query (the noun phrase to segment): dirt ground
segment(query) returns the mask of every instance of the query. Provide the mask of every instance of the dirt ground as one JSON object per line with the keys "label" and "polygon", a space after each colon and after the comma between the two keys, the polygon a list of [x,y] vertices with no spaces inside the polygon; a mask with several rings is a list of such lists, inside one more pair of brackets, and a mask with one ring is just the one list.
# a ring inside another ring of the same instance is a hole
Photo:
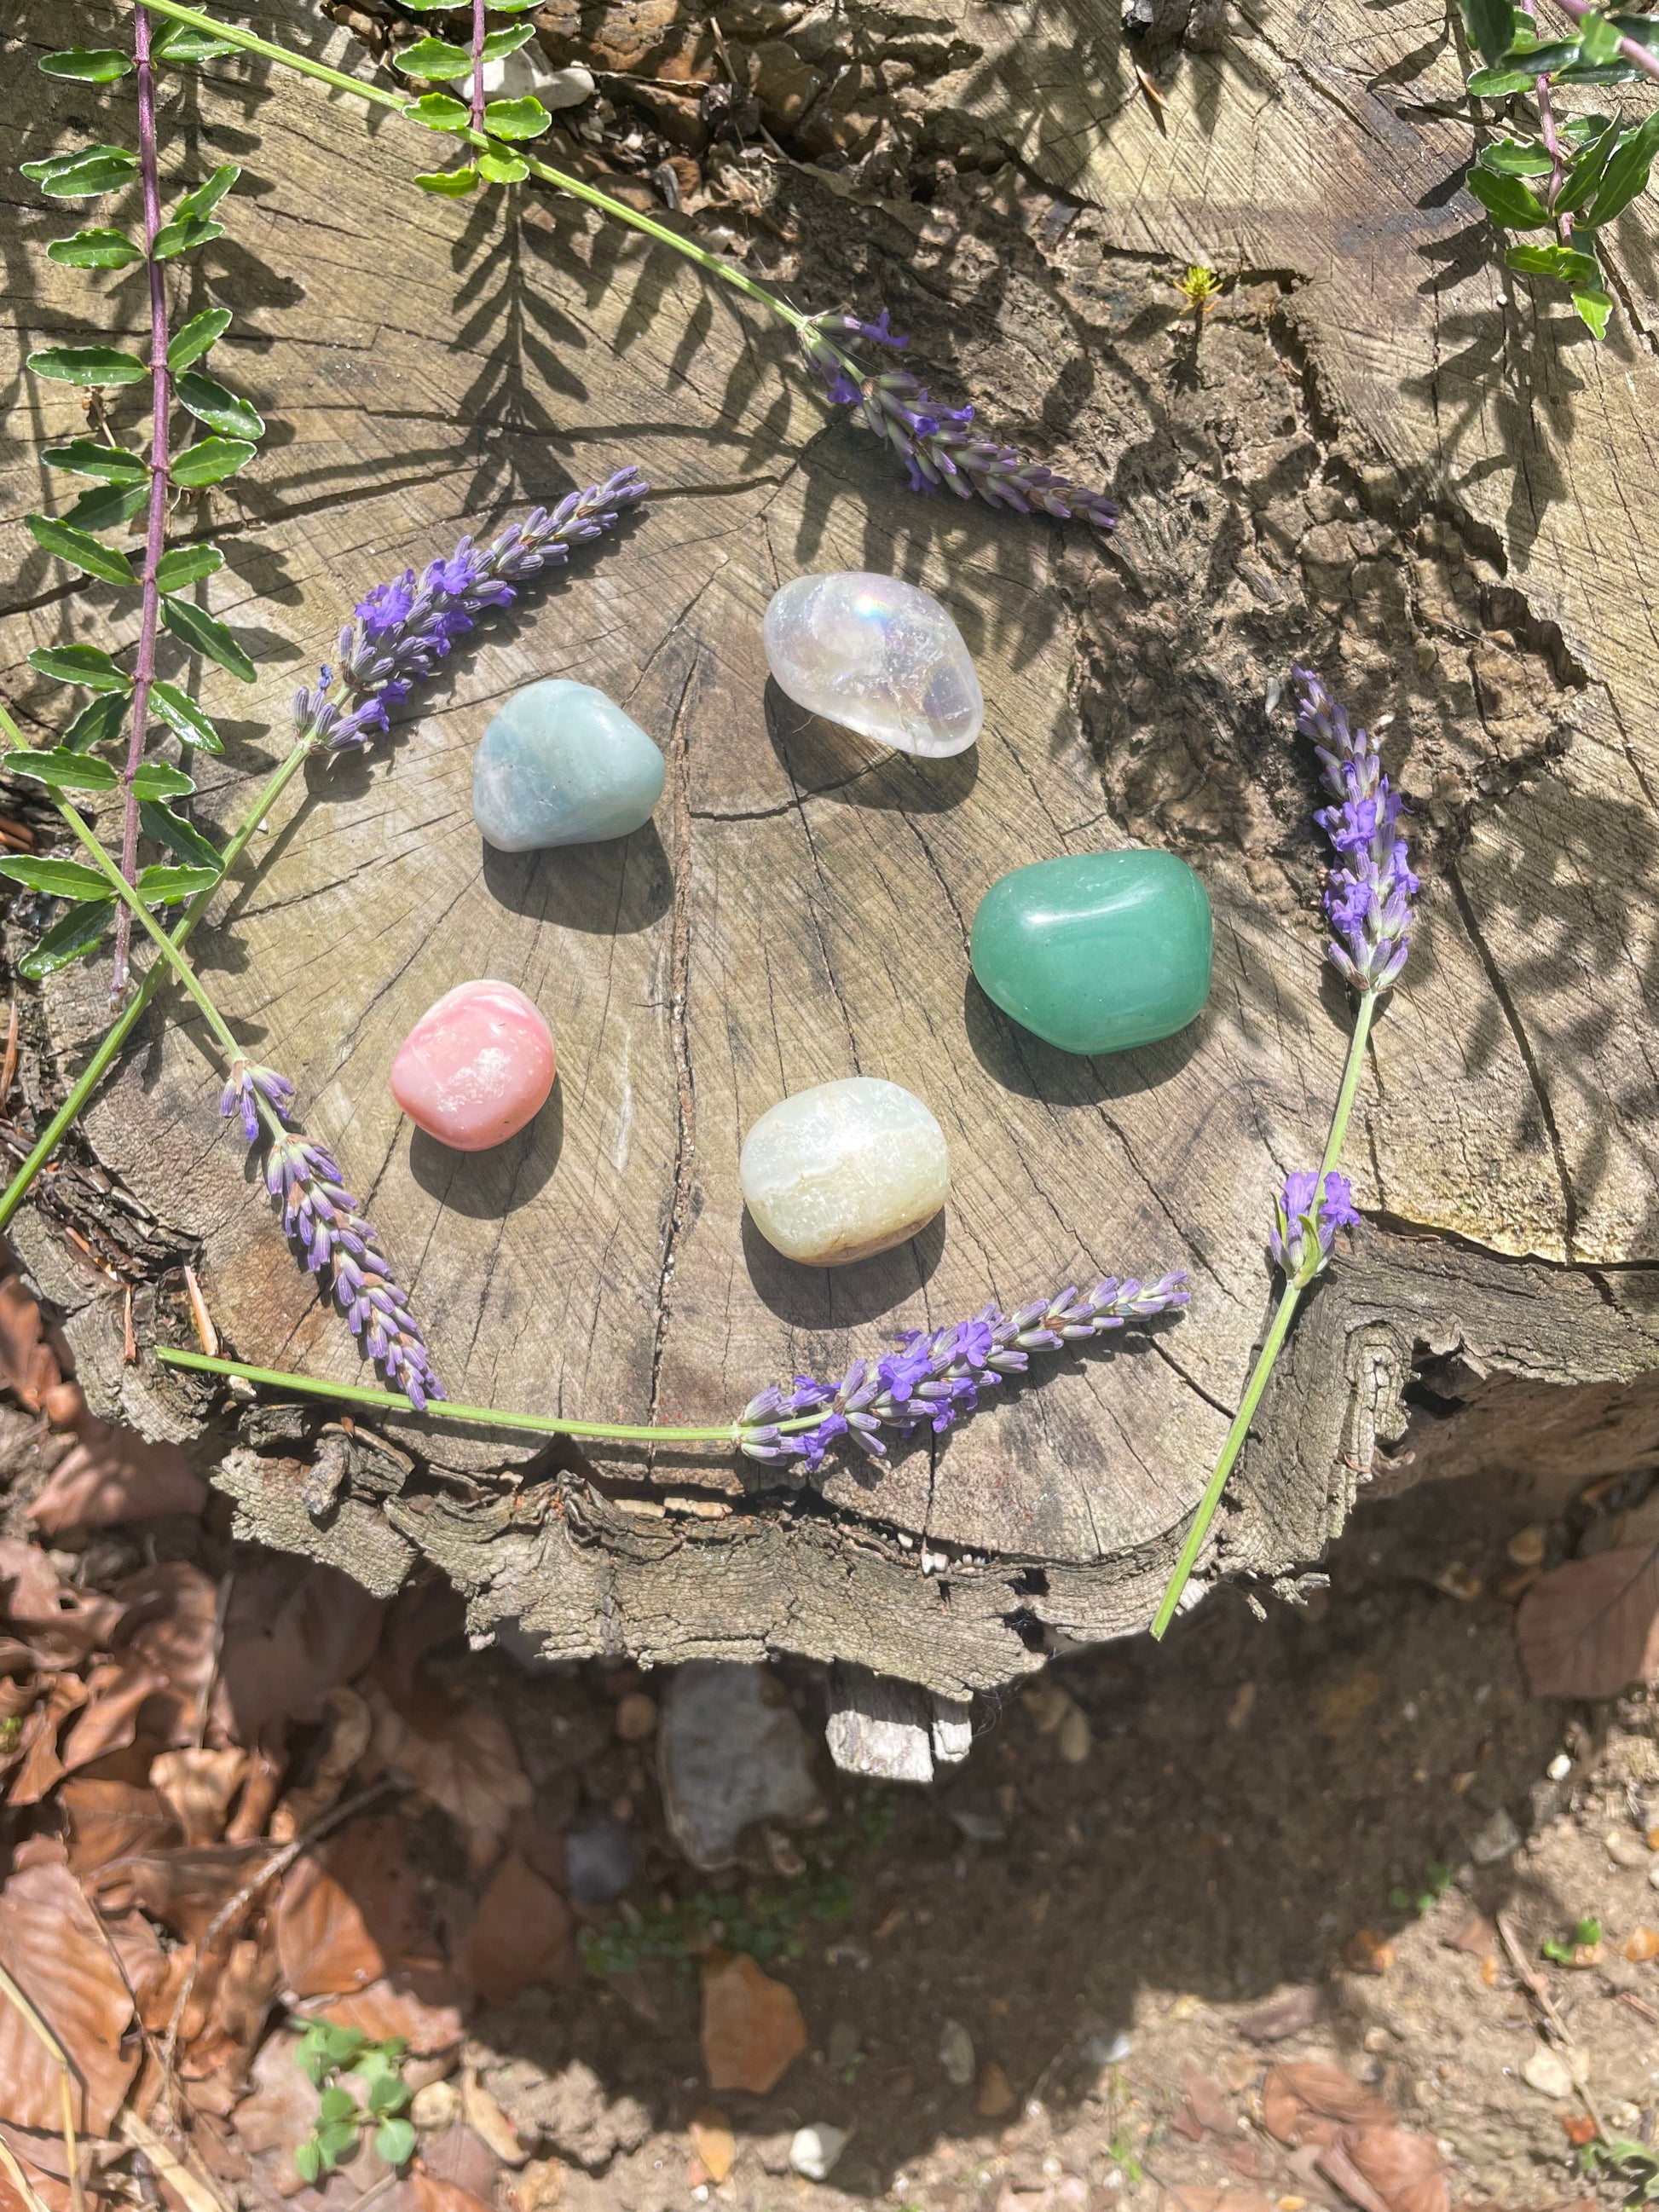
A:
{"label": "dirt ground", "polygon": [[[1159,1650],[1142,1638],[1051,1668],[1089,1718],[1087,1755],[1068,1761],[1031,1692],[979,1715],[973,1754],[955,1777],[926,1792],[837,1780],[830,1788],[852,1894],[844,1920],[800,1923],[800,1956],[768,1966],[797,1990],[813,2045],[769,2097],[720,2100],[738,2142],[735,2168],[713,2199],[738,2208],[888,2203],[956,2209],[1154,2203],[1163,2189],[1244,2191],[1277,2203],[1335,2197],[1263,2130],[1261,2086],[1272,2061],[1324,2059],[1376,2088],[1411,2130],[1437,2138],[1455,2203],[1542,2205],[1584,2193],[1568,2132],[1583,2104],[1528,2087],[1521,2069],[1540,2045],[1537,2013],[1490,1926],[1501,1914],[1528,1960],[1590,1917],[1605,1930],[1594,1965],[1542,1966],[1549,2000],[1590,2061],[1587,2082],[1608,2130],[1651,2142],[1659,2101],[1659,1967],[1627,1962],[1619,1947],[1659,1916],[1647,1831],[1659,1816],[1659,1752],[1650,1698],[1593,1710],[1528,1700],[1516,1661],[1510,1605],[1484,1593],[1514,1575],[1503,1548],[1517,1524],[1498,1486],[1441,1485],[1361,1512],[1334,1559],[1328,1597],[1257,1620],[1236,1593],[1209,1601]],[[686,1966],[653,1960],[619,1989],[592,1982],[572,2001],[535,1996],[474,2026],[483,2076],[509,2114],[534,2120],[562,2069],[565,2099],[547,2143],[571,2160],[565,2194],[573,2212],[666,2210],[693,2196],[689,2120],[710,2100],[698,2060],[696,1984]],[[665,1841],[649,1762],[605,1753],[582,1772],[585,1790],[610,1791],[619,1763],[636,1828],[651,1839],[637,1896],[688,1893],[696,1883]],[[1007,2078],[1011,2111],[987,2120],[940,2061],[948,2022]],[[793,2131],[823,2121],[854,2131],[828,2184],[787,2171]],[[525,1685],[487,1661],[515,1722],[569,1686]],[[782,1887],[761,1843],[750,1855],[762,1892]],[[810,1714],[822,1692],[803,1678],[794,1695]],[[1455,1947],[1479,1915],[1474,1949]]]}

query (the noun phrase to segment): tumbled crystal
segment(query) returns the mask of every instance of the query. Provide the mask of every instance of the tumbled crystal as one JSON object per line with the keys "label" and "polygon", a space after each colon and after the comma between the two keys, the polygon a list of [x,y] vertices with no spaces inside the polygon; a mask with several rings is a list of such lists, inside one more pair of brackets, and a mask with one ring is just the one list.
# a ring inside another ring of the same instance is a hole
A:
{"label": "tumbled crystal", "polygon": [[945,609],[928,592],[897,578],[871,573],[838,572],[799,577],[775,593],[764,617],[763,641],[768,663],[778,684],[797,704],[872,738],[921,757],[945,757],[964,751],[978,737],[985,717],[982,693],[963,636]]}
{"label": "tumbled crystal", "polygon": [[767,1241],[789,1259],[811,1265],[842,1265],[867,1258],[905,1242],[931,1220],[945,1203],[950,1190],[949,1150],[938,1121],[921,1101],[896,1084],[878,1078],[839,1078],[787,1098],[760,1116],[743,1145],[739,1164],[741,1188],[751,1218]]}
{"label": "tumbled crystal", "polygon": [[500,851],[518,852],[619,838],[644,825],[661,794],[665,775],[664,758],[646,732],[599,689],[568,679],[547,679],[515,692],[490,721],[473,759],[473,801],[476,821],[486,842]]}
{"label": "tumbled crystal", "polygon": [[1164,851],[1126,849],[1060,856],[1016,869],[994,883],[980,902],[970,932],[970,958],[975,975],[985,993],[1014,1020],[1062,1051],[1098,1055],[1141,1046],[1168,1036],[1193,1021],[1207,1000],[1211,979],[1213,925],[1207,893],[1195,872],[1176,855]]}
{"label": "tumbled crystal", "polygon": [[507,983],[485,980],[460,984],[441,998],[414,1026],[393,1060],[390,1080],[393,1097],[403,1111],[426,1133],[459,1151],[477,1152],[499,1144],[525,1127],[545,1103],[552,1089],[556,1064],[552,1035],[539,1011],[524,994]]}

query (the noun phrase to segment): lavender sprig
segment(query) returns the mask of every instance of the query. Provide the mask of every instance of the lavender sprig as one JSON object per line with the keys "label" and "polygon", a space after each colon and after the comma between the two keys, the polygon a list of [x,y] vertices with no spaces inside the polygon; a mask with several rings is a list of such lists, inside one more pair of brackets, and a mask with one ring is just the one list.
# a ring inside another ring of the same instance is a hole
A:
{"label": "lavender sprig", "polygon": [[1398,824],[1408,811],[1382,768],[1380,750],[1366,731],[1351,729],[1346,710],[1330,696],[1316,674],[1298,667],[1291,672],[1299,696],[1298,728],[1314,741],[1323,786],[1337,804],[1316,811],[1314,820],[1328,836],[1338,858],[1323,895],[1326,915],[1336,935],[1328,949],[1332,961],[1352,988],[1365,994],[1389,988],[1402,970],[1408,951],[1412,902],[1420,881],[1410,868],[1407,845]]}
{"label": "lavender sprig", "polygon": [[1103,493],[1088,490],[1042,464],[1023,459],[1016,449],[971,433],[975,411],[971,405],[952,410],[933,399],[914,375],[903,369],[861,374],[862,366],[828,334],[844,333],[896,351],[908,347],[908,337],[891,331],[885,308],[874,324],[849,314],[824,314],[808,319],[799,326],[799,342],[809,365],[823,380],[830,402],[857,409],[857,419],[890,446],[908,469],[911,489],[927,495],[944,486],[964,500],[976,495],[994,507],[1028,514],[1036,510],[1059,520],[1082,519],[1104,532],[1115,526],[1117,508]]}
{"label": "lavender sprig", "polygon": [[[967,1322],[903,1333],[889,1355],[855,1359],[838,1386],[799,1375],[790,1386],[771,1386],[750,1401],[739,1419],[737,1443],[745,1455],[768,1463],[801,1459],[809,1472],[819,1468],[830,1447],[842,1437],[872,1459],[884,1460],[888,1448],[879,1431],[885,1427],[907,1438],[923,1426],[939,1435],[978,1407],[981,1392],[999,1387],[1005,1377],[1026,1372],[1030,1352],[1093,1340],[1133,1321],[1183,1307],[1189,1302],[1184,1272],[1176,1271],[1152,1283],[1107,1278],[1084,1296],[1074,1285],[1009,1313],[989,1303]],[[778,1425],[813,1413],[823,1415],[815,1426],[791,1431]]]}
{"label": "lavender sprig", "polygon": [[471,631],[484,611],[512,605],[524,585],[548,570],[565,565],[574,547],[596,539],[616,525],[622,512],[642,501],[648,489],[637,467],[630,464],[599,485],[569,495],[552,511],[538,507],[521,523],[511,525],[487,548],[464,536],[450,556],[374,587],[356,606],[354,622],[339,633],[337,670],[324,664],[315,683],[295,692],[293,712],[296,742],[339,753],[362,749],[389,727],[389,713],[404,702],[416,682],[433,676],[457,639]]}
{"label": "lavender sprig", "polygon": [[1314,741],[1324,788],[1336,803],[1315,811],[1314,820],[1330,839],[1337,858],[1324,894],[1325,912],[1335,934],[1327,949],[1331,961],[1357,996],[1344,1070],[1319,1170],[1291,1173],[1275,1200],[1267,1249],[1285,1278],[1276,1309],[1230,1429],[1151,1626],[1152,1637],[1162,1638],[1176,1611],[1303,1297],[1331,1259],[1335,1231],[1360,1223],[1349,1182],[1336,1169],[1357,1093],[1370,1029],[1382,998],[1403,969],[1408,951],[1412,901],[1419,887],[1398,825],[1406,810],[1382,768],[1378,749],[1365,732],[1352,729],[1346,712],[1312,672],[1297,667],[1291,673],[1299,697],[1298,727]]}

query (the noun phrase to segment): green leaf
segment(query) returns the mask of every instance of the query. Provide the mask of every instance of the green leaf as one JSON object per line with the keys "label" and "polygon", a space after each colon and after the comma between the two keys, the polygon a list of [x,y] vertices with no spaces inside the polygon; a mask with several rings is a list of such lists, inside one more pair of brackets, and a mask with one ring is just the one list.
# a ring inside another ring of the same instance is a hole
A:
{"label": "green leaf", "polygon": [[1559,71],[1557,81],[1565,84],[1613,85],[1637,82],[1644,73],[1633,65],[1621,60],[1604,64],[1580,63]]}
{"label": "green leaf", "polygon": [[61,749],[82,753],[117,737],[125,720],[131,699],[126,692],[108,692],[97,696],[73,718],[60,737]]}
{"label": "green leaf", "polygon": [[64,445],[45,449],[40,457],[47,465],[114,483],[136,484],[148,483],[149,465],[142,456],[125,448],[108,447],[97,439],[76,439]]}
{"label": "green leaf", "polygon": [[144,363],[136,356],[105,347],[48,349],[33,352],[27,358],[27,366],[42,377],[81,386],[121,386],[138,381],[149,373]]}
{"label": "green leaf", "polygon": [[144,831],[157,843],[166,846],[182,862],[222,874],[222,860],[213,844],[192,824],[164,805],[150,799],[140,804],[140,820]]}
{"label": "green leaf", "polygon": [[388,2119],[379,2128],[374,2137],[374,2148],[378,2154],[387,2166],[395,2167],[404,2164],[413,2154],[416,2140],[416,2130],[407,2118],[395,2118]]}
{"label": "green leaf", "polygon": [[113,790],[118,781],[114,767],[98,757],[62,747],[47,750],[14,750],[3,756],[4,765],[9,772],[27,776],[56,789],[61,787],[87,790]]}
{"label": "green leaf", "polygon": [[236,472],[255,456],[257,448],[251,441],[214,436],[200,441],[180,453],[171,463],[169,475],[173,484],[187,489],[211,485]]}
{"label": "green leaf", "polygon": [[224,234],[224,225],[203,217],[192,216],[165,224],[157,233],[152,249],[155,259],[164,260],[193,250]]}
{"label": "green leaf", "polygon": [[356,2120],[357,2114],[356,2102],[349,2092],[339,2087],[331,2087],[322,2093],[319,2109],[319,2118],[326,2125],[343,2120]]}
{"label": "green leaf", "polygon": [[540,136],[551,126],[552,118],[540,100],[531,96],[514,100],[490,101],[484,109],[484,128],[496,137],[512,140],[526,140]]}
{"label": "green leaf", "polygon": [[1607,161],[1584,219],[1589,224],[1600,226],[1618,215],[1645,188],[1656,151],[1659,151],[1659,111],[1654,112],[1637,129],[1623,136]]}
{"label": "green leaf", "polygon": [[479,180],[477,167],[468,166],[455,170],[417,173],[413,179],[417,186],[428,193],[448,197],[463,197],[475,190]]}
{"label": "green leaf", "polygon": [[125,556],[86,532],[73,528],[56,518],[33,513],[25,517],[26,526],[37,543],[47,551],[100,580],[136,588],[140,580]]}
{"label": "green leaf", "polygon": [[1510,246],[1504,254],[1506,265],[1523,273],[1546,275],[1571,284],[1595,283],[1601,275],[1596,256],[1559,245],[1539,246]]}
{"label": "green leaf", "polygon": [[1512,228],[1525,229],[1547,227],[1551,220],[1547,211],[1534,192],[1520,179],[1498,175],[1478,166],[1469,169],[1467,180],[1470,192],[1500,225]]}
{"label": "green leaf", "polygon": [[370,2075],[363,2066],[358,2071],[364,2073],[368,2085],[368,2104],[370,2113],[376,2118],[391,2118],[400,2112],[410,2101],[411,2093],[393,2065],[383,2060],[379,2068]]}
{"label": "green leaf", "polygon": [[84,228],[68,237],[51,241],[46,247],[47,258],[60,265],[83,268],[122,268],[143,258],[140,249],[122,232],[115,228]]}
{"label": "green leaf", "polygon": [[168,629],[192,649],[201,653],[243,682],[252,683],[257,677],[253,665],[226,626],[190,602],[164,596],[161,605],[162,619]]}
{"label": "green leaf", "polygon": [[1572,294],[1573,305],[1579,316],[1597,340],[1604,339],[1613,304],[1612,297],[1606,290],[1599,287],[1584,286],[1575,289]]}
{"label": "green leaf", "polygon": [[21,165],[23,173],[38,182],[43,193],[51,198],[97,198],[131,181],[139,173],[137,157],[125,148],[100,144],[84,148],[75,153]]}
{"label": "green leaf", "polygon": [[307,2138],[294,2148],[291,2153],[292,2162],[301,2180],[308,2185],[314,2185],[320,2178],[324,2169],[324,2161],[321,2146],[315,2136]]}
{"label": "green leaf", "polygon": [[106,900],[113,896],[109,884],[99,872],[80,863],[60,860],[8,857],[0,860],[0,873],[38,893],[79,901],[88,898]]}
{"label": "green leaf", "polygon": [[477,164],[478,174],[489,183],[504,185],[523,180],[529,173],[526,163],[517,156],[501,156],[490,152],[486,152],[479,155]]}
{"label": "green leaf", "polygon": [[222,307],[204,310],[191,318],[173,336],[167,347],[166,358],[168,368],[175,374],[183,371],[205,355],[233,320],[231,312]]}
{"label": "green leaf", "polygon": [[1515,139],[1499,139],[1482,148],[1476,158],[1480,165],[1500,174],[1524,176],[1549,173],[1553,165],[1548,154],[1534,143]]}
{"label": "green leaf", "polygon": [[358,2028],[326,2022],[316,2023],[321,2045],[331,2066],[339,2069],[349,2067],[357,2056],[368,2047],[369,2039],[364,2032]]}
{"label": "green leaf", "polygon": [[482,58],[486,62],[500,59],[524,46],[534,35],[533,25],[525,24],[490,33],[485,37],[482,50]]}
{"label": "green leaf", "polygon": [[174,64],[189,65],[226,54],[233,54],[240,51],[233,42],[184,25],[169,24],[152,48],[157,58],[163,58]]}
{"label": "green leaf", "polygon": [[223,752],[223,744],[211,720],[181,690],[167,682],[158,680],[152,684],[149,699],[152,708],[185,743],[216,753]]}
{"label": "green leaf", "polygon": [[262,417],[252,404],[209,377],[193,370],[186,370],[178,380],[176,389],[179,400],[191,413],[228,437],[252,440],[263,434],[265,427]]}
{"label": "green leaf", "polygon": [[177,591],[205,576],[216,572],[223,566],[223,555],[216,546],[205,545],[178,547],[164,554],[156,569],[156,583],[163,592]]}
{"label": "green leaf", "polygon": [[1513,66],[1523,65],[1528,78],[1534,81],[1539,75],[1552,75],[1577,63],[1580,57],[1580,43],[1576,37],[1564,40],[1528,43],[1523,48],[1519,40],[1507,58]]}
{"label": "green leaf", "polygon": [[1578,21],[1578,42],[1583,60],[1592,65],[1607,64],[1616,59],[1621,34],[1617,27],[1598,11],[1592,10]]}
{"label": "green leaf", "polygon": [[36,672],[58,681],[82,684],[98,691],[131,691],[131,680],[101,648],[79,643],[49,648],[36,648],[28,653],[28,663]]}
{"label": "green leaf", "polygon": [[1516,32],[1516,10],[1509,0],[1458,0],[1458,5],[1471,43],[1488,64],[1497,61],[1507,52]]}
{"label": "green leaf", "polygon": [[342,2121],[325,2125],[319,2130],[317,2138],[326,2166],[331,2168],[355,2147],[357,2138],[356,2123]]}
{"label": "green leaf", "polygon": [[113,894],[100,901],[89,901],[76,905],[43,935],[33,949],[19,959],[19,972],[35,981],[95,951],[112,926]]}
{"label": "green leaf", "polygon": [[1558,210],[1576,211],[1583,208],[1599,188],[1609,163],[1618,147],[1621,133],[1610,125],[1602,133],[1571,157],[1566,179],[1555,202]]}
{"label": "green leaf", "polygon": [[131,71],[134,65],[131,58],[115,48],[88,49],[78,46],[45,56],[37,64],[40,70],[50,76],[100,84],[115,82]]}
{"label": "green leaf", "polygon": [[242,173],[239,164],[225,164],[216,168],[207,179],[182,196],[172,211],[171,220],[175,222],[209,215],[236,183]]}
{"label": "green leaf", "polygon": [[134,778],[132,788],[141,799],[159,800],[191,794],[197,789],[193,779],[181,769],[165,761],[151,760],[141,763]]}
{"label": "green leaf", "polygon": [[80,530],[107,531],[122,526],[149,502],[149,487],[142,484],[94,486],[82,493],[60,520]]}
{"label": "green leaf", "polygon": [[1474,72],[1466,82],[1466,91],[1474,95],[1495,98],[1528,90],[1533,82],[1532,76],[1526,71],[1506,67],[1485,67]]}
{"label": "green leaf", "polygon": [[434,37],[422,38],[393,56],[395,65],[406,75],[428,81],[453,79],[471,72],[473,61],[469,49]]}
{"label": "green leaf", "polygon": [[155,865],[141,871],[135,888],[143,902],[178,902],[195,896],[200,891],[212,888],[220,879],[222,871],[215,867],[196,867]]}
{"label": "green leaf", "polygon": [[470,109],[465,103],[447,94],[429,92],[408,105],[404,111],[407,116],[434,130],[446,131],[465,125],[470,120]]}

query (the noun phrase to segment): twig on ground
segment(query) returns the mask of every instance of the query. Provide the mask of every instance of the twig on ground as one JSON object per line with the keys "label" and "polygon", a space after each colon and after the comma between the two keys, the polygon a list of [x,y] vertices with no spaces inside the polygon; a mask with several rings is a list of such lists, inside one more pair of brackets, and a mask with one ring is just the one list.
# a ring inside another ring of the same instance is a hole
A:
{"label": "twig on ground", "polygon": [[0,2134],[0,2164],[23,2199],[28,2212],[49,2212],[49,2209],[29,2182],[4,2136]]}
{"label": "twig on ground", "polygon": [[68,2180],[74,2212],[85,2212],[85,2200],[81,2181],[74,2112],[74,2074],[68,2057],[59,2040],[6,1969],[0,1966],[0,1994],[12,2002],[40,2045],[48,2052],[59,2069],[62,2107],[62,2127],[68,2166]]}
{"label": "twig on ground", "polygon": [[234,1580],[234,1571],[227,1571],[218,1584],[210,1662],[199,1697],[193,1734],[193,1747],[198,1750],[203,1747],[212,1697],[217,1680],[223,1649],[229,1601]]}
{"label": "twig on ground", "polygon": [[193,1269],[185,1264],[183,1273],[193,1323],[203,1352],[209,1358],[217,1357],[220,1347],[220,1340]]}
{"label": "twig on ground", "polygon": [[188,2212],[229,2212],[225,2200],[185,2164],[137,2115],[130,2110],[121,2114],[118,2125],[122,2139],[141,2152],[168,2189],[179,2198]]}
{"label": "twig on ground", "polygon": [[[1538,2008],[1539,2013],[1565,2051],[1572,2051],[1577,2047],[1550,1996],[1547,1979],[1528,1959],[1503,1911],[1494,1912],[1494,1923],[1518,1980]],[[1606,2130],[1599,2112],[1583,2083],[1574,2077],[1574,2087],[1601,2136],[1606,2137]]]}

